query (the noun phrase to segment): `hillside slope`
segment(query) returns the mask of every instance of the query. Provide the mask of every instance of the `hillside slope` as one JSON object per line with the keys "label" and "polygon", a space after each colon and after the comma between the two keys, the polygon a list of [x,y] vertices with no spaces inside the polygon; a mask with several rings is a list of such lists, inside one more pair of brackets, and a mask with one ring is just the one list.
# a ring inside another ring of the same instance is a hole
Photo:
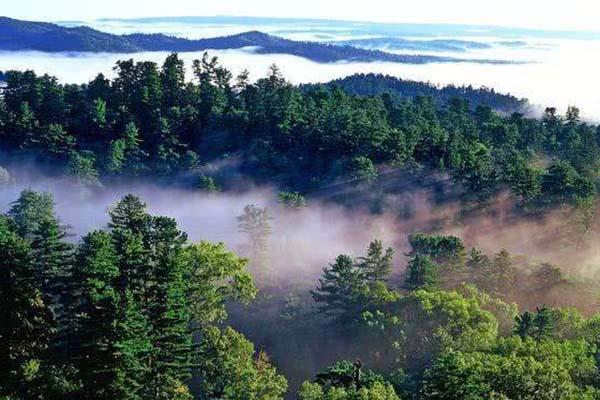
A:
{"label": "hillside slope", "polygon": [[371,74],[356,74],[322,84],[311,84],[302,86],[303,90],[310,90],[320,87],[328,89],[339,87],[350,95],[371,96],[378,96],[386,93],[399,98],[414,98],[418,96],[432,97],[438,106],[443,106],[454,98],[461,98],[469,101],[472,107],[480,105],[487,105],[499,111],[508,112],[525,111],[528,106],[527,100],[518,98],[510,94],[500,93],[491,88],[477,88],[470,86],[437,86],[430,83],[407,80],[387,75],[369,73]]}

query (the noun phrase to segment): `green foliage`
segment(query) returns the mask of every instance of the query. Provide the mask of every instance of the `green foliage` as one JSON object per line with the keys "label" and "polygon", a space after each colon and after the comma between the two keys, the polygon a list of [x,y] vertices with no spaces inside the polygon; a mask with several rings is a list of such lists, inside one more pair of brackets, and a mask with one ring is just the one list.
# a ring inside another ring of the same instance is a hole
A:
{"label": "green foliage", "polygon": [[434,262],[442,267],[459,268],[463,266],[466,258],[464,245],[460,239],[454,236],[431,236],[418,233],[409,236],[409,242],[411,246],[411,256],[417,255],[428,256]]}
{"label": "green foliage", "polygon": [[188,300],[195,323],[202,327],[217,322],[222,322],[226,317],[225,302],[233,300],[247,302],[253,299],[257,293],[252,277],[246,270],[247,260],[239,257],[226,249],[224,243],[214,244],[206,242],[188,246],[185,250],[184,259],[187,272],[186,279],[188,283]]}
{"label": "green foliage", "polygon": [[482,252],[476,248],[472,248],[468,256],[466,263],[466,267],[467,267],[473,270],[482,270],[489,267],[490,262],[489,257]]}
{"label": "green foliage", "polygon": [[438,267],[433,262],[429,256],[417,255],[408,263],[405,281],[405,286],[409,289],[413,290],[418,289],[433,289],[436,287],[438,280],[437,271]]}
{"label": "green foliage", "polygon": [[67,317],[64,308],[65,299],[68,295],[72,258],[72,245],[66,242],[67,232],[65,227],[61,225],[54,212],[54,201],[50,194],[24,190],[12,205],[8,215],[14,225],[16,233],[28,243],[31,248],[31,262],[35,267],[32,271],[33,286],[39,291],[43,301],[52,311],[51,318],[47,321],[48,329],[52,329],[61,337],[64,332],[60,326]]}
{"label": "green foliage", "polygon": [[515,267],[511,255],[503,248],[494,258],[490,265],[488,278],[488,288],[500,293],[505,293],[511,290],[511,289],[515,283]]}
{"label": "green foliage", "polygon": [[[171,218],[150,215],[144,202],[132,195],[127,195],[110,210],[108,229],[90,233],[78,244],[73,258],[73,246],[62,241],[67,234],[54,215],[52,196],[25,190],[6,216],[0,217],[0,251],[2,255],[0,295],[4,300],[0,307],[0,339],[2,371],[0,378],[0,394],[16,398],[52,398],[189,400],[194,397],[188,385],[194,367],[205,365],[208,371],[220,362],[225,363],[212,375],[215,380],[203,384],[216,386],[228,381],[231,398],[280,399],[287,388],[286,380],[276,372],[262,351],[255,358],[252,344],[233,331],[226,330],[221,344],[217,343],[221,334],[215,326],[226,319],[225,303],[232,301],[248,302],[257,295],[252,278],[245,269],[247,261],[228,251],[223,244],[200,243],[192,246]],[[233,357],[231,362],[215,358],[215,346],[221,346],[218,351]],[[194,334],[201,340],[199,355],[193,342]],[[239,371],[245,378],[235,384]],[[211,332],[217,342],[207,342]],[[228,369],[242,361],[238,369]],[[231,342],[238,345],[238,349],[231,349]]]}
{"label": "green foliage", "polygon": [[330,264],[329,268],[324,269],[320,284],[316,290],[311,292],[315,301],[320,304],[319,311],[337,320],[342,324],[354,321],[361,315],[364,307],[360,298],[363,286],[363,281],[359,271],[355,268],[354,261],[348,255],[341,255],[336,258],[334,263]]}
{"label": "green foliage", "polygon": [[[252,84],[244,73],[234,82],[230,72],[207,55],[193,64],[194,82],[186,83],[184,62],[172,54],[160,68],[152,62],[119,61],[112,81],[100,75],[87,85],[60,85],[54,78],[27,71],[6,73],[7,87],[0,99],[0,135],[3,149],[11,158],[24,152],[71,175],[81,186],[98,186],[101,179],[173,177],[196,168],[200,159],[213,162],[216,154],[236,154],[242,171],[258,181],[268,180],[312,194],[346,177],[367,195],[383,198],[390,189],[381,183],[382,193],[368,193],[379,176],[401,166],[442,172],[462,186],[466,199],[480,202],[508,187],[518,208],[538,211],[571,204],[581,238],[592,228],[600,159],[597,136],[600,129],[581,122],[578,109],[570,108],[563,118],[550,107],[541,119],[502,115],[480,104],[475,110],[464,99],[398,98],[391,95],[360,97],[338,89],[298,88],[286,81],[274,65],[266,77]],[[54,214],[52,197],[25,190],[5,217],[0,217],[0,395],[13,399],[127,399],[186,400],[196,397],[211,399],[281,399],[288,386],[262,351],[232,329],[217,327],[227,322],[227,305],[250,302],[258,293],[244,260],[219,244],[190,244],[173,219],[149,215],[146,204],[133,195],[126,196],[110,210],[107,230],[92,232],[74,247],[66,241],[67,233]],[[390,277],[394,254],[379,241],[371,243],[364,257],[339,256],[324,272],[312,296],[321,315],[310,314],[308,292],[289,291],[279,305],[269,291],[260,299],[260,315],[276,314],[282,329],[259,341],[265,347],[291,343],[285,349],[301,368],[313,368],[320,360],[312,360],[289,327],[293,327],[328,358],[339,355],[351,359],[360,353],[377,363],[379,375],[343,361],[319,374],[315,382],[302,384],[300,399],[398,399],[395,390],[384,379],[389,372],[403,377],[393,382],[404,397],[431,399],[598,399],[598,362],[596,345],[600,336],[600,317],[585,318],[575,310],[540,306],[551,292],[577,286],[555,264],[523,265],[505,249],[490,257],[475,248],[468,254],[459,237],[411,234],[404,297],[396,291]],[[268,254],[272,223],[268,210],[249,204],[238,218],[239,230],[249,239],[247,253],[259,283],[268,282]],[[307,200],[297,192],[280,192],[281,206],[292,209],[306,208]],[[212,177],[202,176],[200,189],[214,191],[221,189]],[[338,327],[310,336],[323,318]],[[0,184],[10,183],[10,176],[0,167]],[[517,301],[533,312],[518,312],[512,301]],[[257,318],[262,330],[273,329],[262,317]]]}
{"label": "green foliage", "polygon": [[342,361],[326,369],[317,375],[314,383],[304,382],[300,388],[298,394],[298,399],[305,400],[347,399],[400,400],[391,384],[385,381],[383,377],[369,370],[363,371],[361,362],[352,363],[347,361]]}
{"label": "green foliage", "polygon": [[398,295],[387,283],[388,274],[391,270],[391,260],[393,256],[393,252],[390,248],[383,252],[383,246],[381,241],[373,241],[369,247],[367,256],[355,260],[346,255],[340,255],[329,267],[324,269],[317,288],[311,292],[312,297],[319,305],[319,311],[342,326],[362,321],[365,313],[371,313],[388,303],[397,299]]}
{"label": "green foliage", "polygon": [[110,211],[111,220],[109,227],[118,253],[122,255],[119,260],[121,275],[117,282],[120,290],[131,294],[132,307],[140,306],[144,317],[148,320],[148,338],[152,346],[147,357],[142,364],[147,370],[146,379],[142,394],[150,398],[175,398],[178,389],[189,378],[193,353],[190,326],[192,319],[188,296],[188,276],[184,245],[187,239],[186,235],[177,229],[176,222],[171,218],[150,216],[146,211],[146,205],[137,197],[128,195]]}
{"label": "green foliage", "polygon": [[203,175],[199,177],[197,186],[200,189],[207,192],[220,192],[222,189],[220,185],[218,185],[216,181],[212,177],[205,175]]}
{"label": "green foliage", "polygon": [[418,290],[391,304],[385,311],[385,317],[389,323],[385,325],[383,334],[388,347],[396,351],[386,356],[393,362],[400,362],[403,367],[415,374],[419,374],[440,354],[448,350],[457,349],[468,351],[474,351],[489,348],[494,341],[498,331],[498,323],[491,312],[484,310],[478,298],[467,298],[456,292],[432,291]]}
{"label": "green foliage", "polygon": [[95,158],[93,153],[88,151],[79,153],[77,152],[72,152],[70,156],[67,168],[70,175],[73,176],[78,184],[84,186],[99,186],[99,176],[95,166]]}
{"label": "green foliage", "polygon": [[369,244],[366,257],[360,257],[357,261],[358,267],[366,279],[371,282],[386,281],[389,275],[392,271],[392,263],[394,255],[394,252],[392,248],[388,248],[384,250],[383,242],[380,240],[375,240]]}
{"label": "green foliage", "polygon": [[203,331],[198,354],[198,366],[201,379],[201,397],[209,399],[274,400],[281,399],[287,388],[287,380],[275,371],[265,354],[261,352],[255,357],[254,346],[240,334],[230,328],[220,329],[213,327]]}
{"label": "green foliage", "polygon": [[106,168],[112,173],[118,173],[122,171],[124,165],[125,159],[126,142],[124,140],[120,139],[114,141],[110,143],[110,148],[107,156],[108,158],[106,162],[107,163]]}
{"label": "green foliage", "polygon": [[315,382],[327,388],[336,387],[351,388],[360,389],[361,387],[370,386],[377,382],[383,382],[383,378],[380,376],[369,370],[363,372],[362,363],[358,361],[354,363],[347,361],[341,361],[321,372],[316,377]]}
{"label": "green foliage", "polygon": [[574,167],[568,161],[558,160],[551,165],[543,179],[543,191],[549,195],[551,200],[558,202],[567,201],[573,201],[579,198],[587,198],[595,196],[596,190],[594,184],[589,178],[580,175]]}
{"label": "green foliage", "polygon": [[554,332],[554,322],[555,316],[552,310],[545,306],[543,306],[536,309],[535,313],[526,312],[516,318],[515,334],[516,334],[522,338],[531,337],[538,341],[552,337]]}
{"label": "green foliage", "polygon": [[27,136],[24,142],[24,146],[33,148],[37,147],[43,149],[49,153],[52,156],[60,158],[69,154],[75,147],[76,143],[76,139],[65,131],[63,126],[59,124],[50,124],[46,129],[40,132],[30,133]]}
{"label": "green foliage", "polygon": [[301,387],[298,393],[299,400],[352,400],[356,399],[375,400],[400,400],[391,384],[377,382],[368,388],[362,388],[358,390],[354,389],[346,389],[333,387],[325,390],[319,385],[315,383],[304,382]]}
{"label": "green foliage", "polygon": [[78,370],[81,381],[80,396],[93,399],[110,399],[119,398],[135,400],[142,398],[142,390],[148,370],[143,366],[143,361],[150,353],[152,347],[149,338],[150,329],[147,318],[142,314],[138,304],[128,290],[120,290],[116,285],[120,276],[118,265],[118,256],[110,233],[97,231],[86,236],[78,249],[73,280],[78,301],[74,304],[76,337],[73,352],[73,361]]}
{"label": "green foliage", "polygon": [[356,180],[358,183],[366,185],[372,184],[377,179],[378,175],[377,169],[371,160],[368,157],[360,156],[352,159],[348,164],[348,169],[351,179]]}
{"label": "green foliage", "polygon": [[478,399],[499,398],[522,399],[594,399],[599,394],[592,385],[595,366],[592,348],[582,342],[563,343],[524,341],[517,339],[500,340],[498,347],[486,353],[449,352],[441,356],[425,374],[422,397],[429,399]]}
{"label": "green foliage", "polygon": [[120,134],[118,139],[111,141],[107,153],[107,158],[105,164],[105,168],[112,174],[125,174],[131,176],[139,176],[146,168],[145,162],[149,155],[141,148],[142,141],[139,136],[139,131],[134,122],[129,122],[125,127],[124,132]]}
{"label": "green foliage", "polygon": [[0,396],[11,398],[32,398],[35,394],[37,381],[42,378],[41,363],[55,333],[55,328],[52,310],[46,302],[36,277],[35,266],[32,262],[31,249],[29,243],[18,235],[8,218],[0,217],[0,300],[0,369]]}
{"label": "green foliage", "polygon": [[[418,233],[409,236],[409,243],[412,250],[406,255],[410,257],[405,278],[405,287],[412,290],[417,289],[429,289],[447,286],[454,288],[452,280],[457,274],[457,271],[461,269],[466,265],[467,258],[464,245],[460,239],[454,236],[435,236]],[[478,258],[479,254],[470,254]],[[469,260],[472,264],[474,260]]]}
{"label": "green foliage", "polygon": [[298,210],[307,207],[308,203],[305,197],[298,192],[287,192],[283,191],[278,193],[279,201],[285,208]]}
{"label": "green foliage", "polygon": [[[25,190],[6,215],[0,218],[0,318],[0,364],[0,396],[18,399],[57,399],[61,398],[190,400],[196,396],[211,399],[282,399],[287,389],[286,379],[278,373],[264,352],[258,351],[241,333],[221,326],[227,322],[227,305],[236,302],[247,303],[258,294],[251,275],[246,271],[247,260],[236,256],[223,245],[204,242],[190,244],[173,219],[149,214],[145,202],[133,195],[124,196],[110,211],[108,228],[88,234],[75,246],[66,243],[66,231],[55,216],[52,196]],[[466,258],[463,244],[458,238],[415,235],[410,238],[412,248],[406,282],[417,282],[403,296],[394,290],[390,281],[394,252],[378,240],[372,242],[363,257],[339,256],[323,273],[318,286],[311,294],[324,318],[336,324],[324,340],[346,340],[352,351],[338,350],[332,355],[358,355],[377,366],[377,371],[364,369],[361,363],[339,362],[317,374],[314,382],[304,382],[297,395],[302,399],[397,400],[401,397],[431,399],[592,399],[598,397],[597,343],[600,332],[599,316],[585,318],[575,310],[538,306],[535,312],[518,313],[516,307],[501,300],[521,277],[512,256],[503,250],[491,259],[474,248]],[[320,327],[320,319],[302,310],[302,298],[292,292],[276,311],[279,323],[310,333],[309,323]],[[565,276],[555,265],[541,264],[526,271],[530,283],[544,290],[565,285]],[[459,285],[455,292],[436,289],[435,272],[474,273],[476,285]],[[249,232],[264,232],[266,210],[253,207],[239,222]],[[259,303],[260,311],[270,312],[269,294]],[[299,351],[293,355],[299,363],[307,359]],[[282,326],[283,337],[289,333]]]}
{"label": "green foliage", "polygon": [[493,314],[497,321],[499,326],[499,334],[502,336],[508,336],[513,333],[515,322],[518,316],[518,307],[515,303],[509,304],[498,298],[491,295],[471,284],[464,284],[456,289],[463,297],[475,299],[483,310],[488,311]]}
{"label": "green foliage", "polygon": [[94,124],[100,129],[104,128],[106,124],[107,120],[107,104],[105,100],[99,99],[95,99],[92,103],[92,108],[91,119]]}
{"label": "green foliage", "polygon": [[8,214],[10,218],[14,221],[18,234],[22,237],[30,241],[39,239],[39,231],[43,221],[57,221],[54,212],[54,201],[52,196],[47,193],[41,193],[30,190],[24,190],[16,201],[11,204],[11,208]]}

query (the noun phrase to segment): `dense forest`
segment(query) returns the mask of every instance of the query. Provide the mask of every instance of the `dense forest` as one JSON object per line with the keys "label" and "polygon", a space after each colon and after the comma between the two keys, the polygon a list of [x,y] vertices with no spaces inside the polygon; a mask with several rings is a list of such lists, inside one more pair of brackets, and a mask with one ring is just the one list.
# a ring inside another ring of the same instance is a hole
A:
{"label": "dense forest", "polygon": [[[275,272],[270,243],[276,232],[270,210],[249,203],[236,217],[237,229],[246,241],[243,257],[221,243],[191,241],[175,219],[150,212],[145,200],[133,194],[123,196],[107,210],[108,223],[90,232],[73,232],[57,215],[53,195],[28,189],[16,196],[0,220],[0,400],[93,399],[360,400],[559,400],[600,399],[600,312],[598,305],[599,274],[508,251],[496,240],[491,252],[434,227],[410,232],[403,246],[376,237],[360,254],[341,254],[320,266],[318,276],[292,275],[292,267]],[[194,81],[185,81],[185,63],[174,53],[161,66],[148,62],[119,61],[112,80],[100,75],[86,85],[61,84],[53,77],[8,70],[0,101],[0,191],[18,182],[24,169],[36,168],[61,181],[61,191],[82,188],[92,194],[107,187],[147,182],[212,196],[262,184],[275,187],[281,210],[300,219],[323,202],[339,204],[355,218],[364,212],[408,219],[416,211],[392,209],[387,195],[427,189],[465,225],[468,212],[495,213],[494,199],[508,197],[511,224],[561,212],[556,237],[548,246],[568,250],[568,255],[587,252],[581,239],[595,228],[600,128],[580,120],[578,108],[570,107],[565,116],[548,107],[540,119],[520,113],[525,102],[484,89],[442,89],[408,84],[403,90],[389,76],[358,76],[336,84],[299,87],[289,84],[274,65],[263,79],[251,83],[246,72],[236,77],[208,55],[193,64]],[[309,247],[287,249],[285,264],[292,266],[322,245],[308,241]],[[388,90],[364,93],[362,79]]]}
{"label": "dense forest", "polygon": [[[173,53],[160,68],[152,62],[135,63],[131,60],[118,62],[113,80],[100,75],[87,85],[61,85],[52,76],[36,76],[34,72],[8,71],[0,105],[0,150],[22,159],[26,155],[41,163],[67,172],[86,185],[98,185],[135,177],[170,180],[176,175],[196,170],[200,164],[234,156],[241,160],[241,169],[254,179],[276,182],[292,191],[307,192],[341,180],[353,180],[367,186],[377,180],[379,166],[386,165],[396,168],[426,168],[447,174],[471,195],[483,200],[508,187],[527,209],[541,209],[559,204],[573,204],[594,198],[600,152],[598,145],[600,128],[580,121],[578,109],[572,106],[564,117],[548,107],[541,119],[530,118],[518,112],[507,115],[499,114],[489,105],[480,105],[473,109],[466,98],[448,98],[453,89],[428,90],[429,96],[399,96],[388,93],[376,96],[358,96],[346,93],[360,90],[360,84],[347,83],[330,91],[318,86],[311,90],[302,90],[286,82],[277,67],[273,66],[266,77],[250,84],[246,72],[235,78],[213,58],[207,55],[193,64],[194,82],[186,82],[184,63]],[[480,103],[489,97],[502,107],[512,98],[481,90],[457,89]],[[367,81],[379,79],[384,86],[390,78],[373,76]]]}
{"label": "dense forest", "polygon": [[325,87],[331,89],[338,87],[348,94],[363,96],[380,96],[386,93],[395,97],[413,99],[419,96],[432,98],[437,107],[443,107],[448,105],[452,99],[457,98],[467,100],[473,109],[479,106],[491,106],[494,110],[506,113],[512,113],[517,112],[526,113],[530,106],[525,99],[520,99],[509,94],[498,93],[492,88],[475,88],[471,86],[457,86],[451,85],[440,87],[429,83],[407,80],[387,75],[368,73],[370,74],[357,74],[334,80],[325,84],[310,84],[302,85],[302,88],[308,91],[313,90],[318,86]]}

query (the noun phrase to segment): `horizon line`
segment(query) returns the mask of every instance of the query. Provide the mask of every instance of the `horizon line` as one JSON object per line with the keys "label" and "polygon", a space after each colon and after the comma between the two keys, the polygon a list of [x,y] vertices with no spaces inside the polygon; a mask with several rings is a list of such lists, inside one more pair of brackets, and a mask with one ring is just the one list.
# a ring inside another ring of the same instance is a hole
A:
{"label": "horizon line", "polygon": [[136,21],[141,22],[148,21],[194,19],[203,19],[225,18],[253,20],[296,21],[312,22],[316,21],[324,23],[343,23],[360,24],[384,26],[441,26],[475,28],[486,28],[508,30],[517,30],[525,32],[575,34],[587,34],[598,35],[596,39],[600,39],[600,30],[588,29],[540,28],[513,25],[493,24],[462,23],[450,22],[419,22],[405,21],[391,22],[345,19],[310,17],[268,16],[261,16],[222,14],[214,14],[210,15],[191,15],[169,16],[113,17],[107,17],[67,19],[48,19],[36,17],[12,17],[4,14],[5,17],[24,21],[37,22],[43,22],[59,24],[69,24],[86,23],[108,21]]}

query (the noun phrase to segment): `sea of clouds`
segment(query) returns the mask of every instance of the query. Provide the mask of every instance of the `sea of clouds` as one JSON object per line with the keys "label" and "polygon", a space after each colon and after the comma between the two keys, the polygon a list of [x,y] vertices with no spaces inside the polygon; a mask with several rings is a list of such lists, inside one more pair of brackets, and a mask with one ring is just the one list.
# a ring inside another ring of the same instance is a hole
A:
{"label": "sea of clouds", "polygon": [[[484,86],[529,99],[539,110],[551,105],[563,111],[570,105],[579,106],[584,117],[593,121],[600,121],[600,40],[586,39],[558,39],[554,37],[494,37],[466,32],[461,36],[408,36],[411,40],[454,39],[475,41],[490,44],[490,48],[470,49],[459,52],[404,51],[412,53],[454,56],[462,58],[512,60],[526,63],[501,65],[470,63],[433,63],[421,65],[375,62],[371,63],[344,62],[329,64],[320,64],[298,57],[278,54],[270,55],[255,54],[251,48],[237,50],[211,51],[229,68],[235,73],[247,68],[254,79],[264,76],[270,64],[276,63],[282,70],[286,78],[294,83],[322,82],[360,72],[383,73],[403,78],[441,84]],[[160,32],[177,36],[193,38],[221,36],[256,29],[294,39],[332,41],[376,36],[358,28],[355,33],[342,26],[335,25],[328,30],[326,25],[292,24],[286,31],[281,24],[264,24],[253,26],[246,24],[185,23],[167,22],[101,21],[86,24],[98,29],[117,34],[137,32],[152,33]],[[57,76],[62,82],[85,83],[100,72],[111,77],[116,61],[130,58],[160,62],[167,56],[167,52],[148,52],[135,54],[49,53],[21,51],[17,52],[0,52],[0,70],[32,69],[41,74],[46,73]],[[180,54],[190,68],[192,60],[202,57],[201,52]],[[384,30],[381,35],[388,36]]]}

